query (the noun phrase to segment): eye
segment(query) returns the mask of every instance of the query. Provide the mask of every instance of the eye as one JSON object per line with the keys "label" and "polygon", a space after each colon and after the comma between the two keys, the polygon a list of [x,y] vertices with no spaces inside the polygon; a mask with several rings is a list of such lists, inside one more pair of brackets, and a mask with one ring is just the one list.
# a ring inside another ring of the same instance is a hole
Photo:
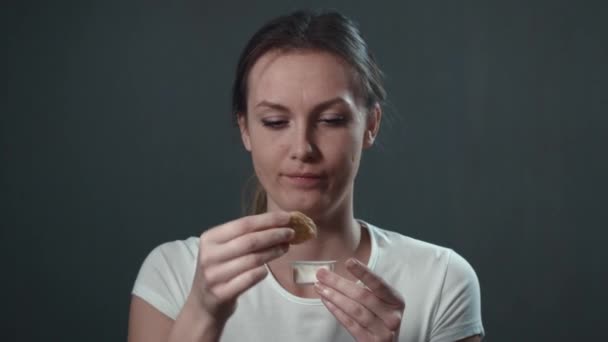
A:
{"label": "eye", "polygon": [[327,125],[334,126],[340,126],[345,124],[346,122],[346,117],[342,115],[335,115],[333,116],[326,116],[319,119],[319,121]]}
{"label": "eye", "polygon": [[287,120],[277,119],[263,119],[261,121],[263,125],[264,126],[273,129],[278,129],[287,126],[288,122]]}

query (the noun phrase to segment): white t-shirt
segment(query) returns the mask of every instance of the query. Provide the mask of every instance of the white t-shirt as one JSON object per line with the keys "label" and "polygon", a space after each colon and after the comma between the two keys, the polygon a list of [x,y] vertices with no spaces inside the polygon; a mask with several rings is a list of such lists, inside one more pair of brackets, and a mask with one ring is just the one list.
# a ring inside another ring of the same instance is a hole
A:
{"label": "white t-shirt", "polygon": [[[394,287],[405,298],[406,308],[401,325],[399,342],[452,342],[470,336],[484,333],[481,316],[479,283],[476,274],[468,262],[454,251],[379,228],[365,222],[359,221],[369,230],[371,239],[371,251],[368,267]],[[255,341],[354,341],[351,336],[324,306],[319,299],[297,297],[282,288],[270,272],[265,279],[239,297],[237,309],[225,326],[221,340],[230,342]],[[172,319],[176,319],[190,292],[195,270],[199,244],[199,237],[192,237],[186,240],[167,242],[155,248],[145,260],[140,270],[132,292]]]}

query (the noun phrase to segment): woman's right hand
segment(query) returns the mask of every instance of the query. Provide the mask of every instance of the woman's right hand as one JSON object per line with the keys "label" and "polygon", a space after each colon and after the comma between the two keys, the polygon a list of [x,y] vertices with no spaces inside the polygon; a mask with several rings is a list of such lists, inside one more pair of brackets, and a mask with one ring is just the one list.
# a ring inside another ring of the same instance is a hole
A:
{"label": "woman's right hand", "polygon": [[294,236],[294,230],[288,227],[290,220],[290,215],[286,212],[271,212],[262,214],[244,217],[221,225],[205,231],[200,237],[198,259],[190,295],[195,302],[200,304],[204,313],[222,325],[232,314],[236,307],[236,300],[241,294],[262,280],[267,274],[266,263],[285,254],[289,248],[289,242]]}

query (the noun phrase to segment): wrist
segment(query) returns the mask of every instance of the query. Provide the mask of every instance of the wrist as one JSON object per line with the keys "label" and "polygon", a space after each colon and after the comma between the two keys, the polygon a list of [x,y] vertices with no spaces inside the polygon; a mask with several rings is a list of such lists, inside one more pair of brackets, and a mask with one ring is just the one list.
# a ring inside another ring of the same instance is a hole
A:
{"label": "wrist", "polygon": [[220,319],[206,311],[199,301],[192,296],[189,296],[177,318],[171,331],[169,341],[193,341],[202,342],[219,341],[226,321],[228,319]]}

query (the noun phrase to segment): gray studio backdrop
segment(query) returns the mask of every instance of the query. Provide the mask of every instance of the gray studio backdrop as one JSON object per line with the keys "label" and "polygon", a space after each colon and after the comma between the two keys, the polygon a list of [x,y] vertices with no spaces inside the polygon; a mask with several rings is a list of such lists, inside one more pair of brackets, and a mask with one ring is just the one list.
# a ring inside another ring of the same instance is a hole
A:
{"label": "gray studio backdrop", "polygon": [[336,8],[357,20],[385,72],[389,98],[379,144],[365,155],[357,183],[356,216],[383,227],[457,250],[472,264],[480,278],[484,321],[488,341],[593,341],[605,316],[606,255],[602,250],[606,240],[606,109],[606,5],[600,2],[424,1],[361,2],[247,1],[109,1],[6,3],[2,11],[4,84],[1,118],[1,221],[4,301],[1,319],[12,341],[116,341],[125,340],[131,287],[144,256],[159,243],[200,234],[205,229],[240,216],[241,190],[252,168],[230,118],[230,90],[236,58],[250,35],[268,18],[302,7]]}

